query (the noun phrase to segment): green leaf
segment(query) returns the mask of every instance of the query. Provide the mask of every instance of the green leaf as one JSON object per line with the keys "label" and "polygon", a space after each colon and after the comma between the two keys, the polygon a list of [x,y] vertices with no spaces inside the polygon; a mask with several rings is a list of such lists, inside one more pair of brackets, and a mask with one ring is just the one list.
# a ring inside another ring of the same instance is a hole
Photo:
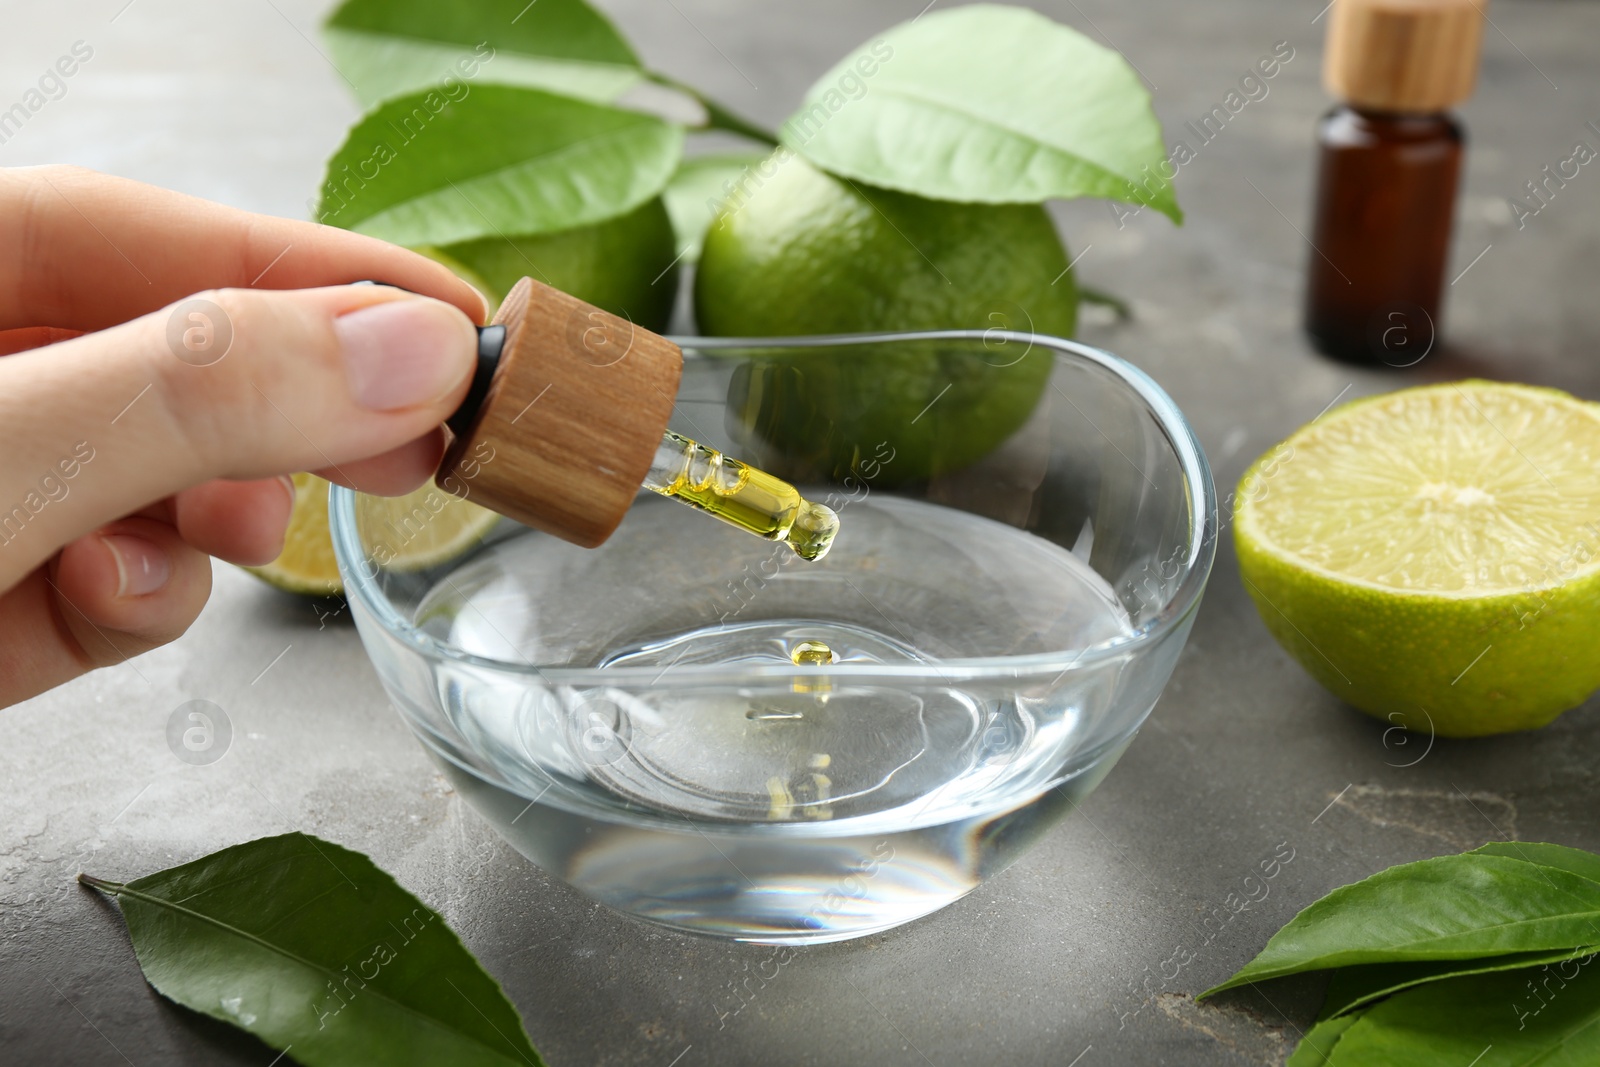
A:
{"label": "green leaf", "polygon": [[1146,204],[1182,222],[1171,183],[1159,174],[1167,159],[1149,95],[1131,66],[1119,55],[1071,29],[1025,9],[980,4],[929,13],[897,27],[847,57],[813,86],[800,110],[780,130],[783,142],[827,170],[872,184],[936,199],[984,202],[1039,202],[1051,198],[1102,197]]}
{"label": "green leaf", "polygon": [[744,174],[767,160],[769,153],[742,153],[700,157],[683,161],[667,187],[664,198],[676,237],[678,249],[684,261],[693,262],[698,259],[705,234],[727,195],[728,183],[738,183]]}
{"label": "green leaf", "polygon": [[308,1067],[357,1064],[540,1067],[542,1061],[529,1041],[514,1007],[442,919],[361,854],[305,834],[295,833],[248,842],[125,884],[79,876],[81,881],[117,896],[144,976],[160,993],[189,1008],[248,1030]]}
{"label": "green leaf", "polygon": [[1344,1034],[1361,1016],[1348,1015],[1318,1022],[1312,1029],[1306,1032],[1298,1046],[1285,1062],[1283,1067],[1325,1067]]}
{"label": "green leaf", "polygon": [[1575,948],[1540,952],[1527,952],[1467,961],[1437,961],[1360,965],[1337,969],[1331,976],[1321,1013],[1322,1018],[1338,1017],[1404,989],[1449,978],[1558,963],[1588,955],[1596,951],[1598,946],[1583,946]]}
{"label": "green leaf", "polygon": [[645,114],[572,99],[533,89],[484,85],[465,87],[460,99],[450,100],[442,89],[412,94],[386,102],[365,116],[330,160],[318,212],[318,220],[407,246],[441,245],[488,236],[529,236],[595,223],[631,211],[663,191],[682,153],[683,129]]}
{"label": "green leaf", "polygon": [[1336,890],[1307,907],[1273,936],[1260,954],[1226,982],[1203,994],[1300,972],[1371,963],[1463,959],[1568,948],[1600,942],[1600,885],[1564,870],[1495,855],[1467,853],[1397,866]]}
{"label": "green leaf", "polygon": [[1501,856],[1561,869],[1596,882],[1600,882],[1600,856],[1581,850],[1549,843],[1507,841],[1503,842],[1490,842],[1474,850],[1473,854]]}
{"label": "green leaf", "polygon": [[347,0],[325,22],[324,35],[335,63],[365,105],[442,83],[448,78],[543,88],[597,101],[612,101],[644,78],[632,49],[607,18],[582,0],[454,0]]}
{"label": "green leaf", "polygon": [[1544,968],[1472,976],[1432,983],[1397,995],[1365,1012],[1345,1031],[1331,1058],[1332,1067],[1410,1067],[1417,1064],[1454,1064],[1463,1067],[1504,1067],[1536,1064],[1540,1067],[1592,1067],[1600,1057],[1600,966],[1576,965],[1553,972]]}
{"label": "green leaf", "polygon": [[[1321,1016],[1337,1016],[1410,987],[1448,978],[1559,963],[1594,953],[1600,945],[1584,945],[1572,948],[1522,953],[1469,961],[1433,961],[1421,963],[1381,964],[1348,967],[1335,971],[1330,980]],[[1478,855],[1493,855],[1552,867],[1595,881],[1600,881],[1600,856],[1556,844],[1528,842],[1491,842],[1471,852]]]}

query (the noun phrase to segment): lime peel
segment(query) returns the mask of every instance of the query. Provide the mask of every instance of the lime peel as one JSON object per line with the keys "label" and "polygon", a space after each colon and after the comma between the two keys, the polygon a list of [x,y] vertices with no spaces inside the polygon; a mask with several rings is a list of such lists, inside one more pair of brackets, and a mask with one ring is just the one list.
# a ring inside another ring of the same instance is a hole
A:
{"label": "lime peel", "polygon": [[1540,726],[1600,688],[1600,658],[1592,654],[1600,622],[1600,423],[1600,407],[1548,388],[1470,381],[1411,389],[1353,402],[1305,427],[1255,463],[1239,483],[1235,530],[1242,577],[1268,628],[1309,672],[1342,699],[1393,724],[1417,727],[1426,720],[1442,736],[1472,736]]}

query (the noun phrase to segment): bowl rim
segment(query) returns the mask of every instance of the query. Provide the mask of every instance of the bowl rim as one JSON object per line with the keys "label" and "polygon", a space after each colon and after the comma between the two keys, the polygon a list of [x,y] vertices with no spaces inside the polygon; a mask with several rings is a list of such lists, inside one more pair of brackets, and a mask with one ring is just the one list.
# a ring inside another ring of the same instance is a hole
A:
{"label": "bowl rim", "polygon": [[[931,666],[946,681],[978,681],[1080,670],[1157,642],[1182,623],[1196,607],[1212,569],[1219,530],[1217,498],[1209,462],[1188,421],[1166,392],[1147,373],[1105,350],[1068,339],[1026,331],[964,330],[897,331],[776,337],[704,337],[681,335],[665,338],[683,349],[685,360],[712,358],[698,354],[728,349],[829,347],[852,344],[950,340],[1035,344],[1096,364],[1117,378],[1143,400],[1178,459],[1192,518],[1182,580],[1164,605],[1141,627],[1085,649],[940,660],[937,665],[837,664],[807,668],[807,676],[865,685],[874,679],[903,680],[926,678]],[[646,684],[653,688],[734,686],[755,681],[791,678],[794,667],[778,664],[764,666],[684,665],[661,671],[654,667],[578,667],[541,665],[493,658],[455,648],[424,633],[403,616],[377,586],[376,573],[354,563],[363,558],[355,521],[356,491],[334,484],[329,492],[330,531],[345,592],[391,636],[422,656],[513,674],[533,675],[547,684],[587,688]]]}

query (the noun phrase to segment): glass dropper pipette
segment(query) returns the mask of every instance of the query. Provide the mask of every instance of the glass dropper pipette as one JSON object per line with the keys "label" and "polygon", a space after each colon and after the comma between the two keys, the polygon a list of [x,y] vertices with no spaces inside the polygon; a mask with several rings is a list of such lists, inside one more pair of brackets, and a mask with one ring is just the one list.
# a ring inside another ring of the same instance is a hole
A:
{"label": "glass dropper pipette", "polygon": [[828,551],[840,527],[838,516],[831,508],[805,499],[793,485],[676,433],[669,429],[663,434],[643,487],[708,513],[732,525],[768,540],[786,542],[803,560],[820,560]]}
{"label": "glass dropper pipette", "polygon": [[[834,510],[804,498],[793,485],[667,429],[682,368],[682,352],[673,342],[526,277],[508,291],[491,325],[478,327],[478,366],[462,404],[446,422],[453,435],[435,479],[440,487],[573,543],[594,548],[611,535],[641,487],[676,500],[765,540],[785,542],[800,558],[816,562],[828,552],[840,528]],[[645,468],[641,481],[631,472]]]}

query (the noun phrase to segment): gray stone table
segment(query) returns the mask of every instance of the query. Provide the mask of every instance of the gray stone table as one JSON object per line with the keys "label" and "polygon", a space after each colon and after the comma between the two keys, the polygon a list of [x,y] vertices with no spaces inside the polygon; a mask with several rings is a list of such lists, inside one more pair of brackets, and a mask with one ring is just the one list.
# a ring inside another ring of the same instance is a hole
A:
{"label": "gray stone table", "polygon": [[[771,950],[676,936],[609,914],[505,848],[434,772],[387,703],[352,629],[220,565],[215,596],[193,631],[174,645],[0,713],[0,1062],[267,1065],[275,1054],[252,1039],[166,1003],[143,982],[116,910],[73,883],[79,870],[126,878],[261,835],[303,828],[368,852],[446,917],[505,987],[551,1064],[706,1064],[1278,1064],[1316,1006],[1315,984],[1258,999],[1196,1006],[1191,994],[1226,976],[1303,904],[1382,867],[1513,835],[1600,849],[1597,702],[1530,736],[1409,744],[1325,694],[1272,642],[1240,588],[1232,548],[1224,543],[1195,633],[1150,723],[1100,790],[1008,872],[937,915],[878,937],[802,951],[736,1015],[733,989]],[[1504,199],[1562,157],[1600,111],[1600,4],[1511,0],[1494,5],[1479,91],[1464,112],[1473,136],[1449,294],[1449,347],[1403,375],[1358,372],[1315,358],[1297,332],[1313,120],[1327,104],[1318,84],[1324,0],[1041,0],[1046,12],[1120,48],[1151,82],[1169,133],[1210,110],[1276,41],[1295,49],[1286,69],[1181,171],[1177,188],[1190,220],[1181,230],[1148,213],[1121,226],[1103,203],[1072,203],[1059,213],[1084,279],[1132,298],[1133,323],[1090,317],[1083,335],[1147,368],[1189,414],[1226,490],[1250,460],[1333,401],[1412,382],[1473,374],[1545,383],[1600,397],[1600,173],[1586,170],[1520,230]],[[81,0],[4,3],[0,45],[0,109],[80,39],[95,51],[62,96],[0,147],[0,165],[76,162],[264,212],[303,217],[324,161],[358,111],[316,45],[319,0]],[[844,50],[918,11],[926,0],[611,0],[605,4],[651,61],[773,124]],[[231,752],[212,766],[188,767],[168,751],[163,728],[174,707],[197,697],[223,706],[235,729]],[[1201,924],[1281,842],[1295,851],[1268,895],[1207,942]],[[1159,972],[1179,947],[1196,956],[1172,981]]]}

